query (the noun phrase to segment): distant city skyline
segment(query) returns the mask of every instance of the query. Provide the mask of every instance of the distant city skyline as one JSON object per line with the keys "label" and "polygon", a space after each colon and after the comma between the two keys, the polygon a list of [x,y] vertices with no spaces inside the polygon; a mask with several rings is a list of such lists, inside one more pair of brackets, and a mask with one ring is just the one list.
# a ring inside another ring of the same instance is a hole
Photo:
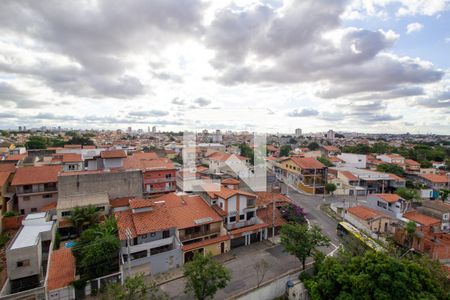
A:
{"label": "distant city skyline", "polygon": [[156,126],[158,130],[211,129],[294,133],[297,127],[306,132],[325,132],[329,130],[368,133],[422,133],[450,134],[450,62],[448,58],[450,51],[450,2],[446,0],[321,1],[267,0],[214,1],[184,0],[151,1],[133,0],[124,5],[120,1],[108,0],[75,2],[6,0],[0,2],[0,129],[7,129],[60,126],[77,128],[114,129],[131,127],[144,130]]}

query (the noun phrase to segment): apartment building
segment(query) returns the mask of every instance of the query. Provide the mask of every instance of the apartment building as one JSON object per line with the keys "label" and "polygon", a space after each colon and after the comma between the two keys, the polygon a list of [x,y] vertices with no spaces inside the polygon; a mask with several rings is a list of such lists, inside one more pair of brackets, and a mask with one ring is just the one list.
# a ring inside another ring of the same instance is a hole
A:
{"label": "apartment building", "polygon": [[54,221],[49,221],[50,217],[47,213],[34,213],[28,215],[22,222],[22,226],[13,239],[6,250],[6,254],[7,272],[8,278],[2,290],[3,294],[12,294],[35,289],[44,286],[44,281],[46,274],[46,267],[52,239],[56,229]]}
{"label": "apartment building", "polygon": [[0,210],[1,214],[5,213],[5,212],[13,209],[13,201],[15,193],[15,189],[11,187],[11,183],[13,178],[16,171],[16,168],[14,164],[0,164]]}
{"label": "apartment building", "polygon": [[321,163],[317,159],[310,157],[301,157],[295,156],[284,159],[279,162],[279,167],[275,166],[275,168],[279,168],[276,173],[280,174],[282,179],[295,186],[305,192],[313,194],[319,194],[324,193],[324,188],[327,182],[327,172],[328,168]]}
{"label": "apartment building", "polygon": [[128,205],[128,209],[115,212],[114,215],[117,221],[118,231],[119,238],[122,246],[121,251],[121,262],[124,266],[125,271],[134,274],[142,273],[147,275],[152,273],[152,275],[167,271],[181,266],[183,261],[182,254],[182,245],[177,235],[176,228],[176,222],[163,201],[155,201],[152,199],[130,199]]}
{"label": "apartment building", "polygon": [[18,200],[18,210],[20,214],[25,214],[39,212],[41,208],[57,201],[58,191],[58,175],[61,170],[61,166],[57,165],[50,165],[52,166],[26,167],[18,168],[11,184],[11,185],[15,187]]}
{"label": "apartment building", "polygon": [[342,153],[337,155],[337,158],[341,159],[343,162],[339,164],[344,167],[358,168],[365,169],[367,166],[367,156],[363,154],[346,153]]}
{"label": "apartment building", "polygon": [[124,169],[130,169],[141,170],[143,174],[143,186],[144,194],[148,196],[154,196],[163,193],[168,193],[176,191],[176,169],[170,159],[157,157],[156,153],[134,153],[131,157],[127,157],[124,161]]}
{"label": "apartment building", "polygon": [[248,162],[248,158],[239,155],[231,154],[223,152],[213,152],[213,153],[205,157],[204,161],[209,165],[209,174],[226,174],[230,175],[234,177],[245,177],[249,176],[247,166]]}

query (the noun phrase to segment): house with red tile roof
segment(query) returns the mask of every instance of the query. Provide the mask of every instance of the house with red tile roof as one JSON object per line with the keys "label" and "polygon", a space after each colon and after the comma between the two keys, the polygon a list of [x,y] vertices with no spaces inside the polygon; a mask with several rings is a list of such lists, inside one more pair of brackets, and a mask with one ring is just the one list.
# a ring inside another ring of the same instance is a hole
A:
{"label": "house with red tile roof", "polygon": [[49,204],[57,201],[58,191],[57,185],[58,179],[58,175],[61,171],[61,165],[49,165],[51,166],[27,167],[18,168],[12,181],[11,185],[15,187],[18,200],[18,209],[20,214],[26,214],[35,212],[39,212],[41,208]]}
{"label": "house with red tile roof", "polygon": [[68,248],[60,248],[51,252],[50,255],[46,280],[47,292],[49,299],[75,299],[75,291],[73,285],[70,284],[76,280],[76,263],[74,255],[72,253],[72,249]]}
{"label": "house with red tile roof", "polygon": [[441,221],[439,219],[422,214],[420,212],[413,210],[415,211],[410,211],[406,212],[403,214],[403,218],[409,221],[415,222],[418,226],[422,227],[422,231],[435,232],[441,231],[440,230],[440,225]]}
{"label": "house with red tile roof", "polygon": [[426,185],[430,188],[436,191],[438,191],[442,189],[450,189],[450,175],[433,174],[429,174],[423,173],[425,174],[418,174],[418,180],[422,183]]}
{"label": "house with red tile roof", "polygon": [[408,173],[419,173],[420,171],[420,163],[411,159],[405,159],[405,171]]}
{"label": "house with red tile roof", "polygon": [[[204,160],[209,167],[209,173],[214,174],[227,174],[233,177],[242,176],[247,176],[247,166],[249,159],[240,155],[232,154],[224,152],[216,151],[206,156]],[[242,170],[243,174],[236,174],[235,170]]]}
{"label": "house with red tile roof", "polygon": [[441,220],[441,230],[446,232],[450,232],[450,203],[434,200],[422,200],[420,204],[417,208],[418,211],[423,214]]}
{"label": "house with red tile roof", "polygon": [[380,160],[384,163],[400,165],[400,166],[404,166],[405,162],[405,158],[402,156],[398,154],[394,153],[390,154],[386,154],[378,155],[376,158]]}
{"label": "house with red tile roof", "polygon": [[391,233],[393,229],[390,225],[394,222],[393,218],[377,210],[364,206],[358,205],[347,209],[343,219],[351,223],[358,228],[362,230],[369,231],[376,233]]}
{"label": "house with red tile roof", "polygon": [[334,157],[340,154],[341,152],[341,151],[338,147],[330,145],[331,146],[325,145],[320,147],[320,150],[323,157],[333,156]]}
{"label": "house with red tile roof", "polygon": [[107,150],[100,152],[100,156],[102,163],[102,168],[105,169],[109,169],[120,168],[123,166],[123,162],[126,157],[127,159],[127,155],[124,150]]}
{"label": "house with red tile roof", "polygon": [[275,166],[275,172],[279,174],[285,180],[290,184],[295,186],[304,192],[312,194],[317,194],[324,193],[324,188],[327,182],[327,176],[328,168],[316,159],[312,157],[304,157],[294,156],[282,160],[279,162],[279,166]]}
{"label": "house with red tile roof", "polygon": [[390,194],[383,193],[379,194],[369,194],[366,199],[367,205],[369,207],[385,214],[394,218],[400,219],[403,213],[407,210],[409,206],[406,200],[395,194]]}
{"label": "house with red tile roof", "polygon": [[130,199],[128,209],[114,212],[114,216],[117,222],[118,231],[118,235],[121,242],[121,263],[129,265],[131,269],[132,274],[142,273],[148,275],[161,273],[181,266],[183,262],[182,248],[182,244],[177,236],[176,221],[171,214],[167,206],[163,200],[147,199],[136,199]]}

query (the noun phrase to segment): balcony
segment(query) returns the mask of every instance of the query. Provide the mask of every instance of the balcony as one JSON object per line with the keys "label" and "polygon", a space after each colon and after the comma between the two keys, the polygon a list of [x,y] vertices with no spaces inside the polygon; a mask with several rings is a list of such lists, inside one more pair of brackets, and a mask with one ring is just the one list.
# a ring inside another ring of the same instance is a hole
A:
{"label": "balcony", "polygon": [[246,221],[241,221],[234,223],[226,224],[226,229],[229,230],[239,229],[240,228],[257,224],[257,218],[255,217],[251,219]]}
{"label": "balcony", "polygon": [[175,186],[171,187],[165,188],[154,188],[150,190],[145,190],[145,193],[151,194],[152,193],[157,193],[172,192],[176,190]]}
{"label": "balcony", "polygon": [[38,187],[34,187],[30,189],[19,188],[17,189],[17,193],[22,194],[41,193],[50,192],[55,192],[57,191],[57,187],[44,187],[40,186]]}
{"label": "balcony", "polygon": [[[139,244],[130,246],[130,254],[134,253],[159,247],[167,245],[174,244],[174,249],[176,244],[176,240],[174,236],[170,236],[170,237],[149,242]],[[126,254],[128,251],[128,247],[122,247],[122,253]]]}
{"label": "balcony", "polygon": [[176,178],[175,177],[172,177],[168,178],[164,178],[148,179],[144,179],[145,183],[156,183],[171,182],[175,182]]}
{"label": "balcony", "polygon": [[220,228],[217,228],[219,229],[205,231],[203,230],[201,231],[188,234],[181,234],[180,232],[180,239],[182,242],[188,240],[190,240],[202,237],[211,235],[216,234],[220,235]]}

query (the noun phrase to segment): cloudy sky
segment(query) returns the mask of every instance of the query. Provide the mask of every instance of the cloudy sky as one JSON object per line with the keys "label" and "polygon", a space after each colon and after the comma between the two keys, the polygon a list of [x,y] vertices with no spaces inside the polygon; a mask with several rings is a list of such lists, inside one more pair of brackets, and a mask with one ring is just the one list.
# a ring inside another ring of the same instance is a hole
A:
{"label": "cloudy sky", "polygon": [[221,129],[275,132],[293,132],[296,127],[310,133],[332,129],[345,131],[433,133],[450,134],[450,0],[341,0],[263,1],[136,0],[61,1],[2,0],[0,4],[0,128],[51,126],[75,128],[145,128],[155,125],[161,130],[200,129]]}

